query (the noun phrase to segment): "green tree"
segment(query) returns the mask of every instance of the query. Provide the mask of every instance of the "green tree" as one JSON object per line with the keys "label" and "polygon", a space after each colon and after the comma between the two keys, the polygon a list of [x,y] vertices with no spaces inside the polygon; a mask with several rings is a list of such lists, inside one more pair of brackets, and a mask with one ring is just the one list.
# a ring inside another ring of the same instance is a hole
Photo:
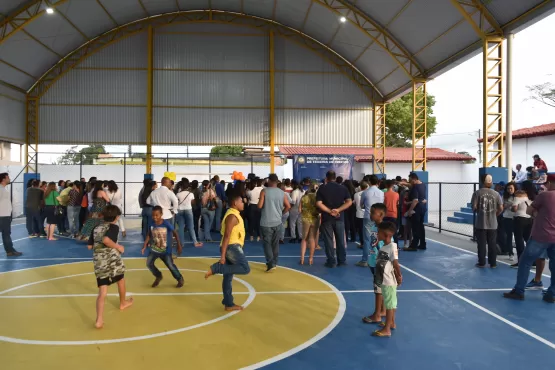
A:
{"label": "green tree", "polygon": [[526,100],[535,100],[551,107],[555,108],[555,85],[549,82],[537,85],[527,86],[528,91],[532,95]]}
{"label": "green tree", "polygon": [[[468,152],[466,151],[460,151],[462,152],[458,152],[458,154],[465,155],[471,157],[473,156]],[[473,160],[468,160],[464,161],[464,163],[469,164],[471,164],[476,162],[476,159],[471,159]]]}
{"label": "green tree", "polygon": [[238,157],[243,156],[243,150],[242,146],[214,146],[211,150],[210,155],[211,153],[211,157]]}
{"label": "green tree", "polygon": [[[413,102],[413,95],[412,92],[387,105],[386,110],[386,145],[393,147],[410,147],[412,143]],[[433,114],[433,107],[435,104],[435,97],[427,93],[427,137],[435,133],[437,121]]]}
{"label": "green tree", "polygon": [[57,159],[57,164],[66,165],[73,165],[80,164],[82,159],[82,164],[87,165],[93,164],[95,159],[97,158],[99,154],[107,154],[104,145],[91,145],[77,151],[77,146],[74,146],[67,150],[62,156]]}

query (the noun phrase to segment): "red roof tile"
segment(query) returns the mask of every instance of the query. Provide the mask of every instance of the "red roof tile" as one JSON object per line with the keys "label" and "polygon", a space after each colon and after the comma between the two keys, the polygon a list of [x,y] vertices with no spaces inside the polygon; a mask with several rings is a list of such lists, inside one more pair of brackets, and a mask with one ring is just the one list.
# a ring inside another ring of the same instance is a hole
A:
{"label": "red roof tile", "polygon": [[[351,147],[279,147],[281,153],[288,156],[297,155],[355,155],[355,160],[359,162],[370,162],[372,158],[373,152],[373,148]],[[460,161],[473,160],[474,158],[470,156],[455,153],[436,148],[427,148],[427,157],[428,161],[436,161],[440,160],[447,161]],[[386,148],[386,161],[402,163],[407,162],[412,162],[412,148],[392,148]]]}
{"label": "red roof tile", "polygon": [[[513,140],[518,139],[536,137],[546,136],[555,134],[555,123],[546,124],[527,128],[512,131],[512,136]],[[478,142],[483,142],[483,139],[478,139]],[[490,140],[493,138],[490,136]]]}

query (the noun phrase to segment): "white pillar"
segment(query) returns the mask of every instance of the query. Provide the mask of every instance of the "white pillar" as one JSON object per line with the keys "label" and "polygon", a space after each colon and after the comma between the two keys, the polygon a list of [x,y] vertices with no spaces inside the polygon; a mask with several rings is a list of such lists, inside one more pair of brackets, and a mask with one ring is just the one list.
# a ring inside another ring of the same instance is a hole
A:
{"label": "white pillar", "polygon": [[505,150],[506,166],[508,170],[508,181],[512,181],[512,170],[513,166],[512,159],[512,90],[513,50],[513,44],[514,34],[510,33],[507,38],[507,54],[506,58],[507,62],[506,85],[506,111]]}

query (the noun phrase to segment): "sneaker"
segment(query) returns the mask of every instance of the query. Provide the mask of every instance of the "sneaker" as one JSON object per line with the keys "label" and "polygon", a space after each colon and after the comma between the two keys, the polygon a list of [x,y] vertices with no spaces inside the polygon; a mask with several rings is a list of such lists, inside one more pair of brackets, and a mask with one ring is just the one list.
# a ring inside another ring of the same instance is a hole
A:
{"label": "sneaker", "polygon": [[537,282],[533,279],[526,285],[526,289],[531,290],[538,290],[543,288],[543,282],[541,281]]}
{"label": "sneaker", "polygon": [[517,292],[513,288],[513,290],[507,293],[504,293],[503,296],[504,298],[516,300],[524,300],[524,294],[521,294]]}
{"label": "sneaker", "polygon": [[184,279],[182,276],[178,281],[177,286],[176,284],[176,288],[180,288],[183,287],[184,283]]}
{"label": "sneaker", "polygon": [[483,264],[476,263],[475,266],[475,267],[480,268],[485,268],[485,264],[481,265]]}
{"label": "sneaker", "polygon": [[266,271],[264,272],[268,273],[271,272],[277,268],[276,266],[268,266]]}
{"label": "sneaker", "polygon": [[284,240],[279,240],[279,244],[284,244]]}
{"label": "sneaker", "polygon": [[494,265],[490,265],[491,270],[492,269],[496,269],[497,267],[497,266],[495,263]]}
{"label": "sneaker", "polygon": [[347,266],[347,263],[345,262],[341,262],[337,264],[338,267],[342,267]]}
{"label": "sneaker", "polygon": [[510,265],[510,268],[518,269],[519,264],[517,263]]}
{"label": "sneaker", "polygon": [[545,294],[543,297],[543,301],[547,302],[548,303],[555,303],[555,296],[549,294]]}
{"label": "sneaker", "polygon": [[328,268],[335,268],[336,266],[335,264],[325,263],[324,266]]}
{"label": "sneaker", "polygon": [[32,234],[27,237],[32,238],[36,238],[39,236],[35,234]]}
{"label": "sneaker", "polygon": [[368,267],[368,263],[364,261],[360,261],[356,263],[355,266],[362,267]]}
{"label": "sneaker", "polygon": [[510,255],[509,257],[509,261],[511,261],[511,262],[515,260],[515,259],[514,255]]}
{"label": "sneaker", "polygon": [[40,234],[39,238],[40,237],[41,238],[45,238],[48,236],[45,234]]}
{"label": "sneaker", "polygon": [[543,289],[542,288],[542,293],[543,295],[547,294],[547,288]]}

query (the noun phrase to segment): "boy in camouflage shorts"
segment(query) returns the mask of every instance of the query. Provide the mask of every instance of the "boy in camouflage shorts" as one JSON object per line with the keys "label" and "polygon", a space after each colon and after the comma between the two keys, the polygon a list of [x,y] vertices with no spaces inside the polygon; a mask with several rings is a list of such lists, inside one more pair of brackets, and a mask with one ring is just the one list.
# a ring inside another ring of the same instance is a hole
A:
{"label": "boy in camouflage shorts", "polygon": [[124,310],[133,304],[133,298],[126,299],[126,290],[124,277],[125,267],[121,257],[124,252],[124,247],[118,244],[119,227],[117,223],[120,216],[121,212],[117,206],[108,205],[103,212],[104,222],[93,229],[88,244],[88,249],[93,251],[93,259],[94,269],[99,289],[96,305],[97,315],[95,326],[99,329],[103,327],[103,317],[104,307],[109,285],[117,283],[120,300],[120,310]]}

